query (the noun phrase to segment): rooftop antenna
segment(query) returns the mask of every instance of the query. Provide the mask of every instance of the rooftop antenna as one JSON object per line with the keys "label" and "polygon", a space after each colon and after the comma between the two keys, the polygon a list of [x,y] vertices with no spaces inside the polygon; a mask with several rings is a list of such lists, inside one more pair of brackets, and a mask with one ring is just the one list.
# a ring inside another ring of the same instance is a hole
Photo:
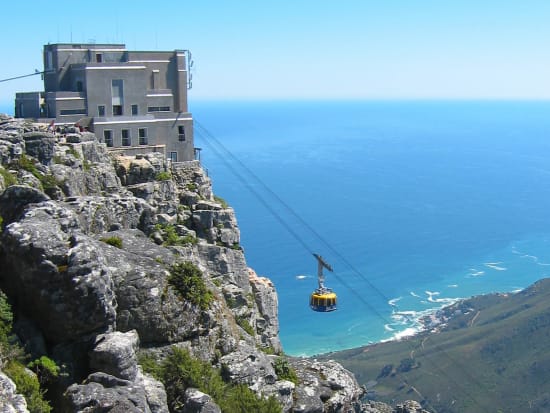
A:
{"label": "rooftop antenna", "polygon": [[192,69],[194,65],[194,61],[192,59],[192,54],[190,50],[187,49],[183,51],[186,53],[187,63],[188,77],[187,84],[187,88],[188,90],[192,89],[192,76],[191,69]]}

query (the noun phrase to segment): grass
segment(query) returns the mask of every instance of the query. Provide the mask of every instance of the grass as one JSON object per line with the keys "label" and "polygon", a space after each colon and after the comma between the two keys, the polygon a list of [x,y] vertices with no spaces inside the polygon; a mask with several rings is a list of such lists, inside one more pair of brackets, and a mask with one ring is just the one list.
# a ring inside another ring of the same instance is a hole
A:
{"label": "grass", "polygon": [[361,384],[375,384],[372,395],[381,401],[404,400],[413,398],[419,401],[426,399],[428,408],[432,407],[439,412],[523,411],[532,406],[533,411],[546,411],[548,399],[547,385],[550,379],[550,279],[544,279],[522,293],[510,295],[494,295],[474,297],[456,305],[448,313],[460,308],[462,314],[451,319],[444,330],[436,334],[423,334],[405,341],[385,343],[341,352],[331,353],[329,357],[340,362],[354,373]]}

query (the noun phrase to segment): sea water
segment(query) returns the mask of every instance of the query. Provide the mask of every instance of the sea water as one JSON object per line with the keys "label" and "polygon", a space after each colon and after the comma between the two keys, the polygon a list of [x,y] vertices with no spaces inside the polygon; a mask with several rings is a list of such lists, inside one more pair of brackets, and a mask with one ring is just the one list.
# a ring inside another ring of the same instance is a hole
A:
{"label": "sea water", "polygon": [[[278,291],[280,334],[285,352],[292,355],[309,355],[344,349],[412,334],[420,328],[419,317],[461,298],[483,293],[516,291],[550,274],[550,102],[431,102],[427,101],[347,102],[240,102],[193,102],[191,109],[196,120],[195,145],[202,148],[201,161],[213,180],[214,191],[235,208],[248,265],[273,280]],[[338,293],[339,310],[329,313],[315,313],[308,308],[309,295],[317,286],[317,263],[311,252],[319,253],[335,268],[333,273],[326,271],[326,284]]]}
{"label": "sea water", "polygon": [[[201,161],[213,180],[214,191],[235,208],[247,261],[256,272],[272,279],[278,291],[280,334],[285,352],[294,355],[310,355],[358,346],[411,334],[420,328],[419,317],[461,298],[489,292],[514,292],[550,274],[550,102],[446,101],[370,101],[228,102],[194,102],[191,109],[196,120],[195,144],[202,148]],[[317,286],[317,263],[311,252],[319,253],[334,269],[333,273],[325,271],[327,285],[338,294],[339,310],[329,313],[315,313],[308,308],[309,295]]]}

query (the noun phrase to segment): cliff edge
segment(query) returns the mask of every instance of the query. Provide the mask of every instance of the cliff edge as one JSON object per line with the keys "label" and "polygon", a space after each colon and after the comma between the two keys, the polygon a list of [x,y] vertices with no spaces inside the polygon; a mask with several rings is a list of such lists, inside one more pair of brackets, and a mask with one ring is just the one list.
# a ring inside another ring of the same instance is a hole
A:
{"label": "cliff edge", "polygon": [[[169,165],[160,153],[131,157],[112,154],[89,133],[52,135],[40,125],[2,115],[0,119],[0,215],[3,224],[0,239],[0,287],[13,311],[13,329],[17,341],[32,360],[45,356],[57,364],[60,373],[47,382],[47,398],[55,411],[78,412],[220,412],[220,403],[239,390],[241,399],[251,398],[249,391],[260,400],[270,400],[284,412],[305,412],[392,411],[359,402],[364,392],[351,373],[336,362],[285,358],[278,336],[277,295],[273,283],[247,266],[233,209],[212,193],[211,182],[197,161]],[[181,366],[173,360],[202,369],[196,377],[221,377],[222,397],[213,386],[210,395],[199,383],[170,376],[172,366]],[[6,370],[10,360],[0,347],[0,390],[12,411],[27,411],[8,378],[1,371]]]}

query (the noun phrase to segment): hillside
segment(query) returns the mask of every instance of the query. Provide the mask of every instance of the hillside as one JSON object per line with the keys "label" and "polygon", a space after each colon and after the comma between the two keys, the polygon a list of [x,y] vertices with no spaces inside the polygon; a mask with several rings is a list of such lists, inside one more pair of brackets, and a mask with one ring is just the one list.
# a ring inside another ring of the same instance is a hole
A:
{"label": "hillside", "polygon": [[543,279],[517,294],[495,294],[475,297],[458,303],[441,311],[437,317],[443,324],[433,325],[431,331],[403,341],[386,343],[330,354],[324,357],[337,360],[354,373],[359,382],[367,387],[369,398],[384,401],[411,399],[421,401],[426,408],[439,412],[550,412],[550,279]]}

